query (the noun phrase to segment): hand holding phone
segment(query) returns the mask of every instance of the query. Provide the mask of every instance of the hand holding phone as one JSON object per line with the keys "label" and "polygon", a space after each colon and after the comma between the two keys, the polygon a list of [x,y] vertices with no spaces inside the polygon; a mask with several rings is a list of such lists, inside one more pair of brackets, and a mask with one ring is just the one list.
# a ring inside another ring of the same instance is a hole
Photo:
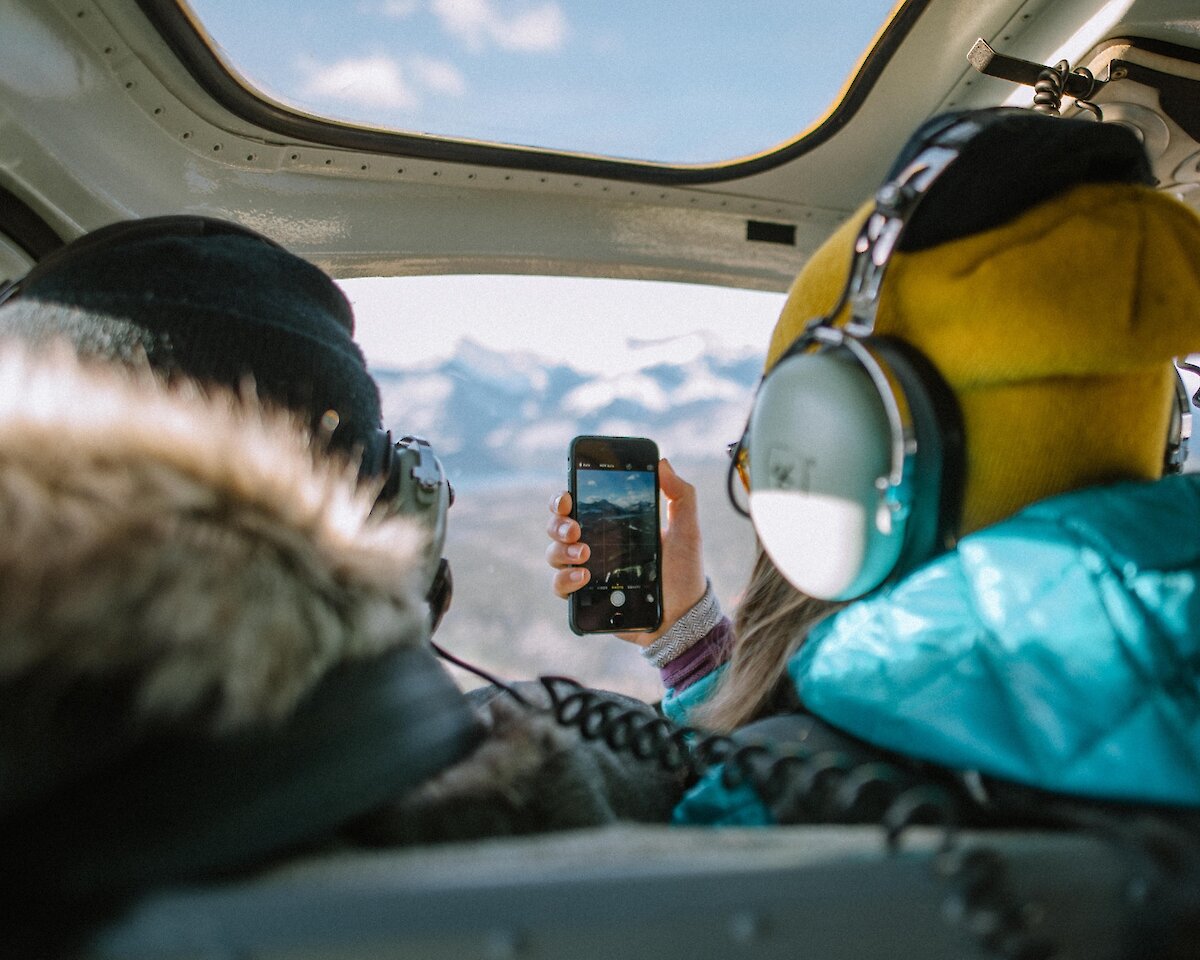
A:
{"label": "hand holding phone", "polygon": [[590,551],[585,563],[590,576],[584,586],[570,594],[568,620],[574,633],[656,632],[662,624],[663,611],[659,509],[658,449],[653,441],[644,438],[581,436],[572,440],[569,457],[568,488],[572,498],[571,515],[580,525],[580,541],[586,543]]}

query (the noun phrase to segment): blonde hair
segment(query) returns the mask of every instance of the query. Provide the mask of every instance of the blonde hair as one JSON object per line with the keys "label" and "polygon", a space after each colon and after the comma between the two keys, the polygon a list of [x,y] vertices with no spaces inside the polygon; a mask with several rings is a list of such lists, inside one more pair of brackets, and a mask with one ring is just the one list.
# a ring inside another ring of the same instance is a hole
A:
{"label": "blonde hair", "polygon": [[734,620],[735,638],[731,658],[712,698],[695,711],[691,721],[698,727],[719,732],[728,732],[762,715],[769,707],[790,657],[801,645],[812,626],[845,604],[838,602],[819,600],[797,591],[778,571],[760,545],[752,571]]}

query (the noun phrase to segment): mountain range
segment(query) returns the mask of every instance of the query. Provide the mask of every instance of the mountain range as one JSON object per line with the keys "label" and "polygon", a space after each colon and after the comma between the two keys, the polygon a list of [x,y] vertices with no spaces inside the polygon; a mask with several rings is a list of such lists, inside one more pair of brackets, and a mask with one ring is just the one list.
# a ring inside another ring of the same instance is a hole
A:
{"label": "mountain range", "polygon": [[526,482],[564,475],[569,439],[578,434],[646,435],[656,441],[663,455],[679,460],[709,460],[722,455],[726,444],[740,435],[762,365],[758,353],[722,351],[707,343],[675,342],[646,345],[647,366],[611,375],[585,372],[567,363],[544,360],[530,353],[500,353],[464,340],[450,358],[406,369],[374,369],[382,396],[385,422],[396,436],[412,433],[430,440],[455,484],[467,486],[481,482]]}

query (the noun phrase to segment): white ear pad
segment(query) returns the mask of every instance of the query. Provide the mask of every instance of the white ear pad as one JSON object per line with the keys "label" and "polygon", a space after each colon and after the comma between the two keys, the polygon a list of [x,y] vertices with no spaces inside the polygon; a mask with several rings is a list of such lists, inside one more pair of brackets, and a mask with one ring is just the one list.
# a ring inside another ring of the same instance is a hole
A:
{"label": "white ear pad", "polygon": [[887,483],[892,468],[893,436],[887,412],[871,376],[844,347],[790,357],[773,369],[758,391],[749,426],[750,480],[749,510],[761,543],[777,568],[795,588],[818,599],[845,600],[859,596],[879,585],[895,568],[903,543],[907,509]]}

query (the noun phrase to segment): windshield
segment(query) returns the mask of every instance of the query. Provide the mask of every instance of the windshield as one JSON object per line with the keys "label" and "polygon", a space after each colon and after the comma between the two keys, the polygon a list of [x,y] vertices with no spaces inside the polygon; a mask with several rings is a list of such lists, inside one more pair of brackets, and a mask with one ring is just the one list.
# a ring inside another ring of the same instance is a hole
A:
{"label": "windshield", "polygon": [[467,660],[508,678],[566,671],[598,686],[653,700],[661,695],[661,682],[633,646],[608,635],[573,636],[567,626],[567,604],[552,595],[545,555],[549,500],[566,487],[568,446],[575,434],[646,435],[697,490],[704,528],[706,569],[725,608],[732,611],[752,561],[754,544],[751,525],[731,509],[725,496],[726,444],[741,434],[762,366],[764,350],[785,295],[676,283],[551,277],[441,276],[341,280],[356,312],[356,334],[382,392],[385,424],[396,436],[419,434],[432,442],[456,490],[445,547],[455,581],[454,602],[437,632],[438,643]]}

